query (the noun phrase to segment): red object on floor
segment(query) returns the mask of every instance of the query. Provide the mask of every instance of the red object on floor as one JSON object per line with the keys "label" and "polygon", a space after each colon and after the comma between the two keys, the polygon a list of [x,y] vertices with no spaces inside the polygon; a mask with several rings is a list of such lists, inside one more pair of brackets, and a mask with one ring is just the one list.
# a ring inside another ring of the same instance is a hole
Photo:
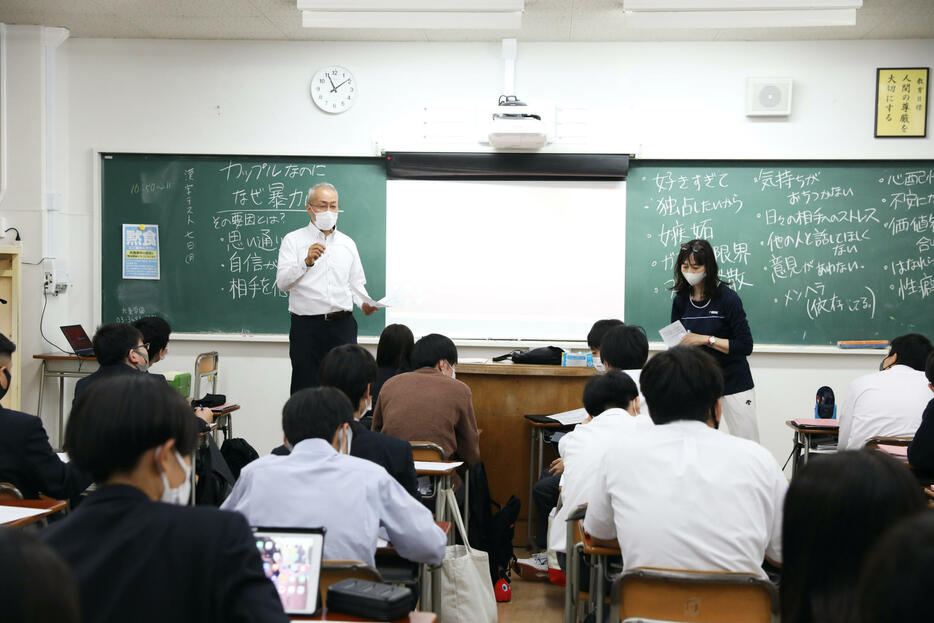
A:
{"label": "red object on floor", "polygon": [[565,572],[559,569],[555,569],[549,568],[549,581],[554,584],[563,587],[566,585],[566,576]]}
{"label": "red object on floor", "polygon": [[496,602],[507,602],[511,601],[511,588],[509,584],[506,580],[501,578],[494,584],[494,593]]}

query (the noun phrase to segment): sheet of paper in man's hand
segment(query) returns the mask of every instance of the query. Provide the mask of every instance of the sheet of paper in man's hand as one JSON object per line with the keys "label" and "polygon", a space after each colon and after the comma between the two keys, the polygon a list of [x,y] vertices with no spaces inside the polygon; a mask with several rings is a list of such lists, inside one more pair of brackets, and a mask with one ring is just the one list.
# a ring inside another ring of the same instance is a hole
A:
{"label": "sheet of paper in man's hand", "polygon": [[360,298],[362,302],[378,308],[386,308],[391,306],[390,298],[388,295],[377,301],[368,296],[367,294],[355,288],[353,288],[355,294]]}
{"label": "sheet of paper in man's hand", "polygon": [[660,335],[667,348],[671,348],[678,345],[687,332],[683,325],[680,321],[676,321],[659,330]]}

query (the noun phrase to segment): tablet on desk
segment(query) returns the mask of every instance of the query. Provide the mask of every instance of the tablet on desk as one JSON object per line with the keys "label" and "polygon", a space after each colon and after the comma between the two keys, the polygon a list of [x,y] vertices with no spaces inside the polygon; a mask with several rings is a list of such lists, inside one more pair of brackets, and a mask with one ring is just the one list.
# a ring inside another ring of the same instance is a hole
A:
{"label": "tablet on desk", "polygon": [[324,528],[279,528],[253,527],[255,544],[260,555],[264,571],[276,587],[286,614],[290,616],[313,616],[319,614],[321,603],[319,592],[319,583],[323,554]]}

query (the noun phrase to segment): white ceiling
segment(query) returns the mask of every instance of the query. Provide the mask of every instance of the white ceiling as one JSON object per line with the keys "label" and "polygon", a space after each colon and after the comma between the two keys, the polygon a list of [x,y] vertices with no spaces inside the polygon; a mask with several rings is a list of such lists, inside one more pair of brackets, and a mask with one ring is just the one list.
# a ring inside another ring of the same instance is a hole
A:
{"label": "white ceiling", "polygon": [[0,0],[0,22],[11,24],[36,24],[67,27],[73,38],[122,38],[401,41],[492,41],[514,36],[523,41],[576,42],[621,41],[794,40],[934,38],[934,0],[864,0],[863,8],[857,10],[857,24],[850,27],[818,28],[716,30],[636,30],[625,27],[621,0],[526,0],[522,31],[326,30],[308,30],[301,26],[302,19],[295,0]]}

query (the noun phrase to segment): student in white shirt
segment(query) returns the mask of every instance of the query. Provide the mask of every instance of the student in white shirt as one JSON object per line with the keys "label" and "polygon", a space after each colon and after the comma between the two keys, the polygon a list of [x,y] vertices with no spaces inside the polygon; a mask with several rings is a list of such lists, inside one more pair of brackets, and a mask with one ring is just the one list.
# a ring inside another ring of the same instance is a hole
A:
{"label": "student in white shirt", "polygon": [[781,561],[782,506],[788,484],[773,456],[757,443],[718,432],[721,413],[720,398],[724,389],[722,372],[712,356],[696,348],[676,347],[652,357],[642,370],[641,385],[654,425],[632,436],[620,436],[604,451],[604,459],[595,476],[594,494],[590,499],[584,523],[585,530],[598,539],[619,541],[625,570],[645,566],[687,570],[741,572],[767,577],[761,566],[765,557],[777,564]]}
{"label": "student in white shirt", "polygon": [[352,315],[353,304],[359,304],[365,315],[371,315],[377,308],[364,302],[366,279],[357,248],[353,240],[336,229],[338,217],[338,192],[332,184],[320,183],[311,188],[306,205],[311,221],[307,227],[291,232],[283,238],[278,255],[276,282],[280,291],[288,293],[291,318],[290,336],[290,357],[292,365],[291,392],[316,385],[318,364],[332,347],[357,342],[357,324]]}
{"label": "student in white shirt", "polygon": [[561,505],[552,521],[549,533],[549,549],[559,552],[566,552],[566,523],[568,515],[595,494],[596,475],[603,459],[603,453],[617,438],[637,435],[643,427],[653,426],[651,420],[637,418],[640,403],[637,386],[630,376],[620,370],[608,370],[605,374],[591,378],[584,387],[583,402],[589,417],[572,431],[561,438],[559,448],[564,470],[561,486]]}
{"label": "student in white shirt", "polygon": [[840,450],[861,448],[873,436],[913,436],[921,423],[921,416],[930,398],[924,371],[926,358],[932,349],[931,342],[922,334],[908,334],[892,339],[889,354],[882,360],[879,371],[857,378],[851,385],[839,413],[840,430],[838,446]]}
{"label": "student in white shirt", "polygon": [[324,555],[325,559],[353,559],[373,565],[377,542],[382,530],[400,556],[414,562],[439,565],[445,553],[446,536],[435,524],[429,510],[414,498],[377,463],[349,455],[352,438],[353,409],[349,400],[341,391],[330,387],[303,389],[290,398],[283,409],[283,431],[291,453],[286,456],[269,455],[246,465],[222,509],[240,511],[252,526],[287,527],[325,527]]}
{"label": "student in white shirt", "polygon": [[[600,358],[608,370],[622,370],[631,377],[638,388],[641,371],[648,358],[648,341],[644,330],[641,326],[621,324],[610,329],[603,337],[600,344]],[[640,391],[638,414],[646,423],[650,423],[647,406]]]}

